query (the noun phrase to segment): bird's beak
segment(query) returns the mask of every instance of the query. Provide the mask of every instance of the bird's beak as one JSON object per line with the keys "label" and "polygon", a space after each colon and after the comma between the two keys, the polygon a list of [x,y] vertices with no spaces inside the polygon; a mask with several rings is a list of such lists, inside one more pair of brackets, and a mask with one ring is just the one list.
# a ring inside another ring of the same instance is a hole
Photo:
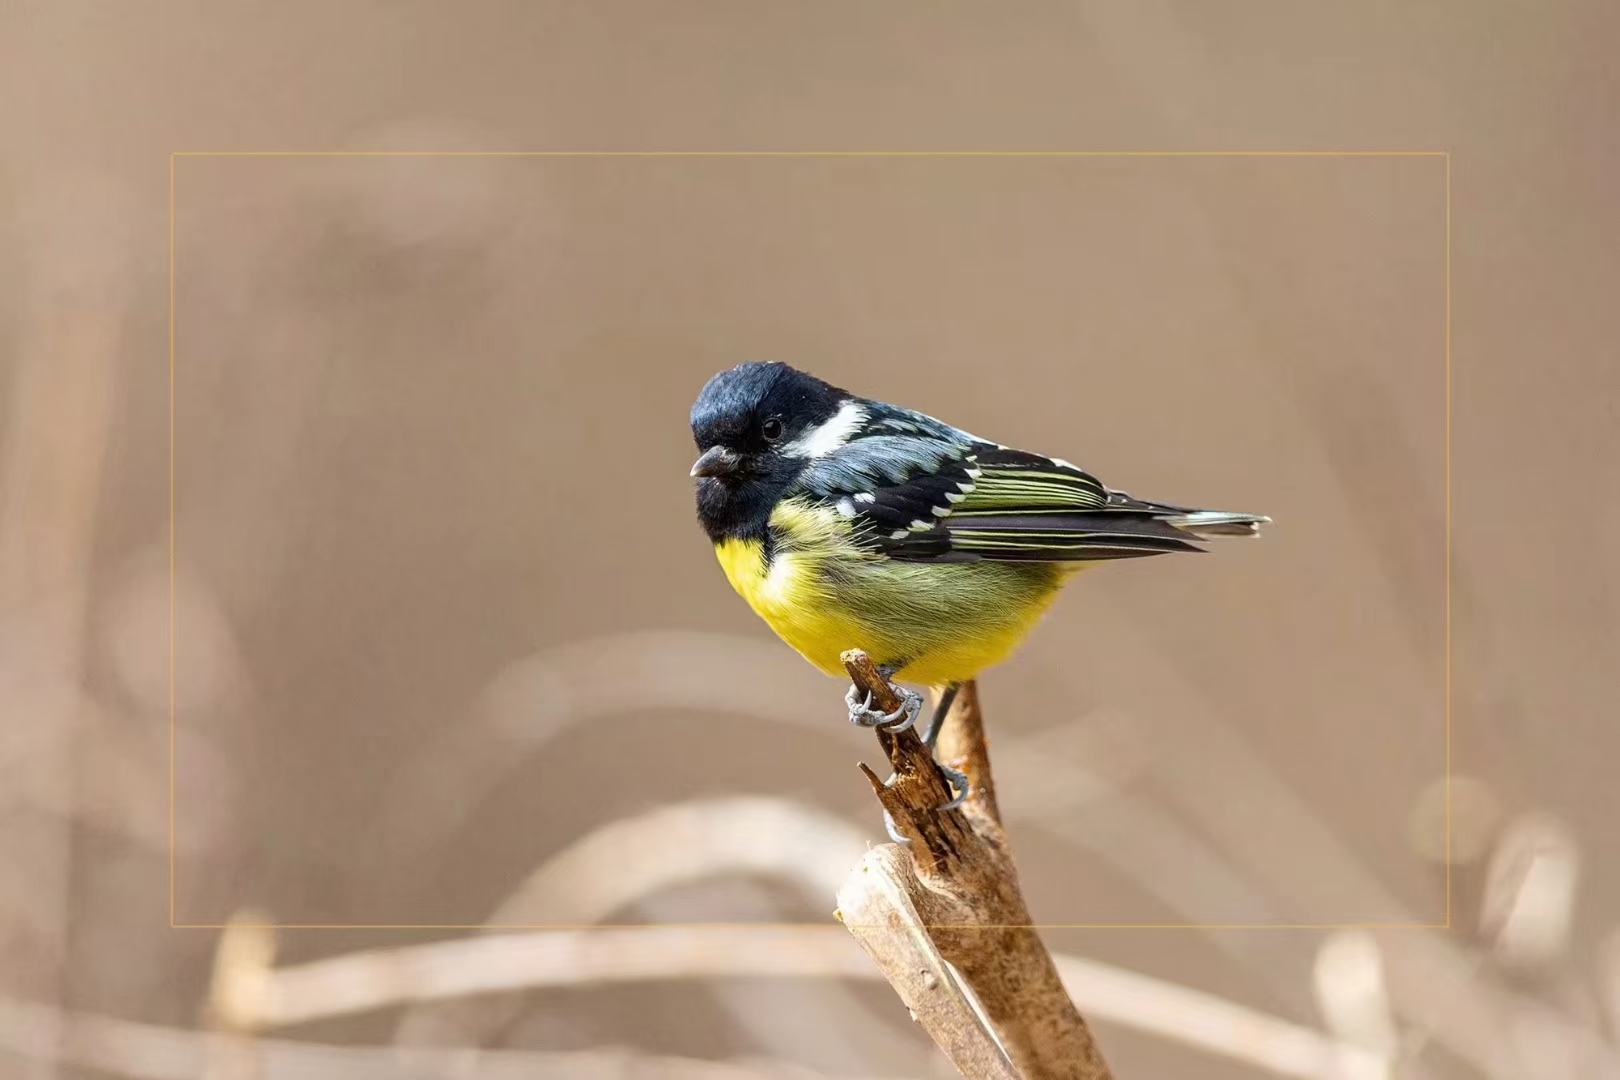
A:
{"label": "bird's beak", "polygon": [[691,468],[690,475],[697,478],[722,476],[734,473],[741,467],[742,459],[740,455],[726,447],[717,445],[706,450],[697,460]]}

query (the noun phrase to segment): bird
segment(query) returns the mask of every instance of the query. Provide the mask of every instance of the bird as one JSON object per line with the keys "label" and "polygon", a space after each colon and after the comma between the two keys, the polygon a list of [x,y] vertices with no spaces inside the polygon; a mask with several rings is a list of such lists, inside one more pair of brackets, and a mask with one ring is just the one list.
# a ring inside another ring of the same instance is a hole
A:
{"label": "bird", "polygon": [[[1192,508],[1134,498],[1068,462],[978,437],[923,413],[851,393],[783,362],[747,362],[709,378],[690,410],[690,428],[700,454],[693,466],[697,516],[732,587],[782,640],[824,673],[842,675],[844,650],[863,648],[886,678],[938,688],[939,700],[928,728],[918,730],[931,751],[957,688],[1014,651],[1076,572],[1105,561],[1203,550],[1199,542],[1221,537],[1258,535],[1266,515]],[[851,722],[898,732],[914,725],[924,698],[902,687],[900,709],[879,712],[852,687],[846,697]]]}

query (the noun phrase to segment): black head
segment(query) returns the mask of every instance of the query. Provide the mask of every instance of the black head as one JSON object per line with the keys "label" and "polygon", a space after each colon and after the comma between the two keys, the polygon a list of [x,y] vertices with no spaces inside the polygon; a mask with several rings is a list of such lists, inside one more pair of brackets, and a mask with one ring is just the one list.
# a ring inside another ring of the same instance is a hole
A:
{"label": "black head", "polygon": [[701,454],[691,473],[697,480],[698,517],[713,540],[728,536],[763,538],[771,509],[804,468],[809,456],[806,438],[835,417],[850,394],[782,363],[747,363],[717,374],[704,386],[689,415],[694,438]]}

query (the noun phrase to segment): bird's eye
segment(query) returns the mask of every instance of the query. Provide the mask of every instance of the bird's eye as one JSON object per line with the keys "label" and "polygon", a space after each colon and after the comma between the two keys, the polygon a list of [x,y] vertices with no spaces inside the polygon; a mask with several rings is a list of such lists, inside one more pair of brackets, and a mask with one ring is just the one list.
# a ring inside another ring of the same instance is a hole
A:
{"label": "bird's eye", "polygon": [[765,441],[769,443],[774,443],[780,439],[784,432],[784,426],[782,420],[778,417],[773,416],[766,419],[761,426],[761,433]]}

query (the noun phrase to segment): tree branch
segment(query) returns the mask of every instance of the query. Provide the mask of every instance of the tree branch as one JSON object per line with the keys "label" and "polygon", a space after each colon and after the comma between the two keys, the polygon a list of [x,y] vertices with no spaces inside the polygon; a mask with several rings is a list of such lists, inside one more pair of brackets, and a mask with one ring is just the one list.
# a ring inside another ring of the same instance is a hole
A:
{"label": "tree branch", "polygon": [[[838,893],[839,908],[849,928],[943,1050],[952,1054],[956,1020],[950,1014],[929,1015],[930,1005],[947,1008],[940,995],[918,997],[916,957],[932,949],[953,966],[977,1000],[1011,1063],[1026,1080],[1113,1080],[1088,1026],[1064,990],[1053,962],[1033,927],[999,818],[975,684],[964,684],[947,718],[939,743],[943,760],[968,776],[969,794],[961,809],[941,812],[952,793],[928,749],[914,731],[877,733],[895,774],[887,784],[863,763],[861,768],[908,845],[887,845],[871,851]],[[899,707],[900,697],[863,651],[850,650],[842,658],[856,688],[872,693],[873,706],[889,712]],[[953,1057],[953,1063],[971,1080],[1002,1076],[976,1060]],[[885,919],[860,924],[850,917],[883,912]]]}
{"label": "tree branch", "polygon": [[899,845],[889,844],[870,850],[855,871],[864,884],[859,888],[846,887],[839,892],[839,917],[885,976],[912,1015],[964,1076],[976,1080],[1019,1080],[1019,1075],[991,1030],[986,1027],[974,1005],[958,987],[955,976],[927,933],[918,932],[922,920],[910,897],[915,880],[909,872],[910,857]]}

